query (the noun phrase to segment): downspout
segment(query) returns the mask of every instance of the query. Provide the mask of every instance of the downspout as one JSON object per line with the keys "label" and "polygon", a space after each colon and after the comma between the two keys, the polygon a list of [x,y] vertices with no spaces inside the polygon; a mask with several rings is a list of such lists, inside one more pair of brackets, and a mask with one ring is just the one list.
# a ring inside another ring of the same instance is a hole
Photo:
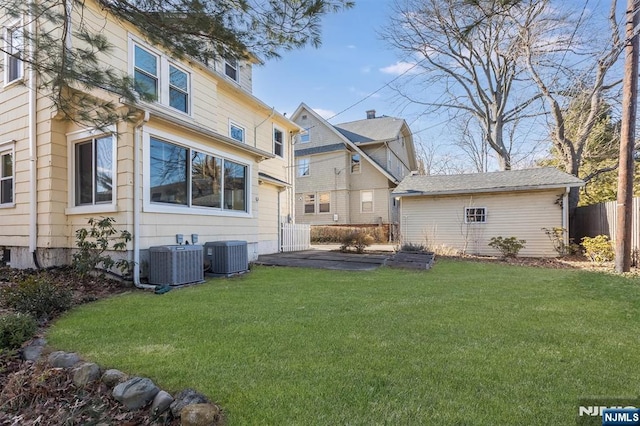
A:
{"label": "downspout", "polygon": [[[36,268],[40,269],[41,267],[37,259],[37,215],[38,211],[37,200],[37,132],[36,114],[37,114],[36,72],[33,66],[29,67],[28,100],[28,111],[29,117],[28,128],[29,150],[30,200],[29,227],[29,250],[32,255],[33,261]],[[35,18],[31,9],[29,19],[29,32],[32,36],[32,41],[30,46],[31,54],[34,58],[36,53],[35,41],[36,27]]]}
{"label": "downspout", "polygon": [[140,204],[141,188],[140,179],[140,150],[142,137],[143,127],[149,120],[149,111],[144,111],[141,120],[134,126],[134,153],[133,157],[134,165],[134,174],[133,181],[134,189],[133,212],[133,260],[134,264],[133,271],[133,280],[134,284],[137,288],[150,289],[155,289],[157,286],[146,284],[140,284],[140,277],[140,215],[141,211]]}
{"label": "downspout", "polygon": [[566,187],[565,192],[563,195],[562,206],[562,218],[563,240],[564,244],[568,247],[569,241],[569,199],[570,187]]}

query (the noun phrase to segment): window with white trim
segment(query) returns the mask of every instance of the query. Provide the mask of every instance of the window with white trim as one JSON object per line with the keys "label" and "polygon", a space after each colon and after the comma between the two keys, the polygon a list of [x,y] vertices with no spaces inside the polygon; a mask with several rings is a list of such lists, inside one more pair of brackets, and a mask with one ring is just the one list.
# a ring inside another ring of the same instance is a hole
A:
{"label": "window with white trim", "polygon": [[248,188],[248,166],[225,158],[215,156],[157,138],[150,137],[150,202],[156,203],[194,207],[200,207],[232,211],[246,212],[248,204],[247,200]]}
{"label": "window with white trim", "polygon": [[373,212],[373,191],[368,190],[366,191],[361,191],[360,194],[361,209],[361,213],[369,213]]}
{"label": "window with white trim", "polygon": [[137,43],[133,43],[133,68],[134,88],[144,99],[157,102],[175,109],[186,114],[190,114],[191,92],[191,83],[190,74],[185,70],[165,56],[149,48],[143,47]]}
{"label": "window with white trim", "polygon": [[16,25],[5,28],[5,49],[4,61],[5,65],[4,70],[4,81],[5,85],[23,78],[23,71],[24,67],[22,58],[24,53],[24,39],[22,26],[18,25]]}
{"label": "window with white trim", "polygon": [[308,158],[298,158],[297,163],[297,173],[298,177],[305,177],[310,175],[310,158],[306,157]]}
{"label": "window with white trim", "polygon": [[229,122],[229,136],[233,139],[243,143],[245,143],[245,136],[246,132],[244,127],[234,122],[230,121]]}
{"label": "window with white trim", "polygon": [[228,58],[230,59],[225,59],[224,70],[225,68],[225,75],[233,80],[239,83],[238,60],[234,58]]}
{"label": "window with white trim", "polygon": [[351,173],[360,173],[361,169],[361,155],[356,153],[351,155]]}
{"label": "window with white trim", "polygon": [[305,128],[300,134],[300,143],[309,143],[310,141],[310,128]]}
{"label": "window with white trim", "polygon": [[284,157],[284,132],[280,129],[273,127],[273,150],[274,154],[280,157]]}
{"label": "window with white trim", "polygon": [[14,162],[13,145],[9,148],[4,148],[0,147],[0,205],[9,205],[14,203]]}
{"label": "window with white trim", "polygon": [[315,212],[315,193],[307,193],[309,194],[304,194],[304,213],[307,214],[314,214]]}
{"label": "window with white trim", "polygon": [[322,193],[318,193],[318,213],[330,213],[331,208],[330,205],[331,193],[329,192],[320,192]]}
{"label": "window with white trim", "polygon": [[487,223],[487,213],[485,207],[465,207],[465,223]]}
{"label": "window with white trim", "polygon": [[114,135],[109,134],[98,137],[75,141],[73,148],[73,170],[75,186],[73,196],[75,206],[83,206],[101,204],[109,204],[114,201],[115,151]]}

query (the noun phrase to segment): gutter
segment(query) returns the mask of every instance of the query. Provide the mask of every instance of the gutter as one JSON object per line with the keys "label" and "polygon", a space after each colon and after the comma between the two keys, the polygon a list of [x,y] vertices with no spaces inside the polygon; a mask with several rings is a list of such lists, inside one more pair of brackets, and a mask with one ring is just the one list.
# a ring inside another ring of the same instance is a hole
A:
{"label": "gutter", "polygon": [[[28,128],[29,152],[30,198],[29,221],[29,250],[32,255],[34,264],[37,269],[41,268],[37,259],[37,215],[38,211],[37,200],[37,141],[36,124],[37,104],[36,81],[37,76],[34,67],[29,67],[29,78],[28,88],[29,92],[28,99],[28,113],[29,117]],[[36,25],[32,10],[29,17],[29,32],[34,36],[30,48],[34,57],[36,52],[35,41]]]}
{"label": "gutter", "polygon": [[140,283],[140,215],[141,211],[140,204],[141,193],[140,172],[140,153],[142,138],[143,127],[149,120],[150,116],[148,111],[144,111],[140,121],[134,127],[134,153],[133,157],[134,165],[134,172],[133,181],[134,189],[133,212],[133,260],[134,264],[133,269],[133,280],[134,284],[137,288],[150,289],[155,289],[157,286]]}
{"label": "gutter", "polygon": [[397,197],[426,196],[442,196],[483,193],[490,193],[511,192],[540,190],[557,189],[576,187],[580,187],[584,184],[579,184],[563,186],[556,185],[535,185],[516,187],[490,188],[482,189],[464,189],[448,191],[434,192],[415,191],[397,192],[392,193]]}

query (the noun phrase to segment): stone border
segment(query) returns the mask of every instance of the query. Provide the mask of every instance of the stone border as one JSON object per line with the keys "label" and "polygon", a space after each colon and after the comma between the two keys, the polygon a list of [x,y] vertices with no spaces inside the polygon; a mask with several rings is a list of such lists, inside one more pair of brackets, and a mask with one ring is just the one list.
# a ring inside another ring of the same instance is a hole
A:
{"label": "stone border", "polygon": [[[78,354],[61,351],[55,351],[48,354],[46,361],[50,367],[55,368],[67,369],[71,371],[74,385],[78,388],[82,388],[92,382],[101,381],[111,390],[111,396],[130,411],[142,409],[148,409],[151,417],[157,419],[164,414],[170,415],[174,418],[179,418],[182,426],[205,426],[221,424],[223,419],[220,407],[214,404],[203,395],[192,389],[185,389],[179,392],[175,396],[157,387],[149,378],[131,377],[117,369],[108,369],[103,371],[98,364],[83,361]],[[35,362],[42,358],[47,343],[44,338],[38,338],[30,342],[20,350],[22,359],[28,362]]]}

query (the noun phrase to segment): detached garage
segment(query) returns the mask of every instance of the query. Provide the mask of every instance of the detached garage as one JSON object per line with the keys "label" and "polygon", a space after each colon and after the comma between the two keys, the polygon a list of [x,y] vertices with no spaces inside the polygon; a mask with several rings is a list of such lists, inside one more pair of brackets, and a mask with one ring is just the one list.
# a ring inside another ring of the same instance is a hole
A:
{"label": "detached garage", "polygon": [[452,251],[469,254],[496,256],[500,253],[487,245],[492,237],[515,237],[526,240],[525,248],[520,251],[519,256],[538,257],[556,257],[557,253],[543,228],[551,229],[557,227],[569,229],[568,195],[570,188],[583,186],[584,182],[580,179],[554,168],[545,168],[459,175],[425,176],[414,175],[406,177],[393,192],[393,196],[400,201],[400,230],[403,243],[421,244],[437,250]]}

